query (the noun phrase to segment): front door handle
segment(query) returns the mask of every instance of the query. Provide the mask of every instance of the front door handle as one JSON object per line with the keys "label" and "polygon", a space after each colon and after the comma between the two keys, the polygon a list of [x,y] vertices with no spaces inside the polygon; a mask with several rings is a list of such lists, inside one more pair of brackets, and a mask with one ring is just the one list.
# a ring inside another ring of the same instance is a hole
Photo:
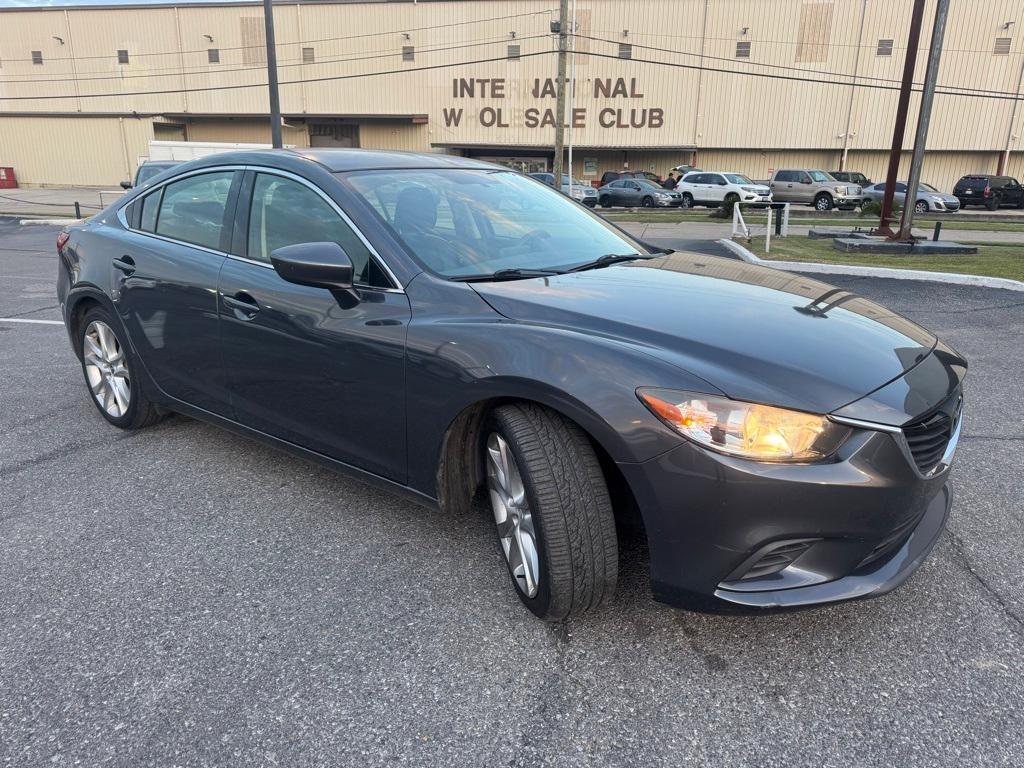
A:
{"label": "front door handle", "polygon": [[132,275],[135,271],[135,262],[131,257],[126,255],[120,258],[116,258],[112,260],[112,266],[116,269],[120,271],[126,276]]}
{"label": "front door handle", "polygon": [[260,306],[253,297],[244,292],[239,292],[232,296],[228,296],[222,295],[222,301],[225,306],[235,311],[236,315],[241,319],[252,319],[256,313],[260,311]]}

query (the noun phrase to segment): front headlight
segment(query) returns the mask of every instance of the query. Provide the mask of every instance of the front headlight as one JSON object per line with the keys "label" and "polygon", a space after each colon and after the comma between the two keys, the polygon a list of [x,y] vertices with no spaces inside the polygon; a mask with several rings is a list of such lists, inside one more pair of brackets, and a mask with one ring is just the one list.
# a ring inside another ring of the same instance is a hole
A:
{"label": "front headlight", "polygon": [[661,389],[637,389],[638,398],[661,420],[687,438],[709,449],[744,458],[776,462],[809,462],[823,459],[833,454],[851,433],[851,429],[833,422],[824,416],[708,395]]}
{"label": "front headlight", "polygon": [[932,196],[931,199],[933,202],[942,203],[944,202],[944,198],[937,196]]}
{"label": "front headlight", "polygon": [[756,187],[745,186],[741,187],[742,190],[750,193],[761,194],[761,190]]}
{"label": "front headlight", "polygon": [[844,186],[839,186],[835,188],[835,192],[840,195],[846,195],[848,192],[848,188]]}

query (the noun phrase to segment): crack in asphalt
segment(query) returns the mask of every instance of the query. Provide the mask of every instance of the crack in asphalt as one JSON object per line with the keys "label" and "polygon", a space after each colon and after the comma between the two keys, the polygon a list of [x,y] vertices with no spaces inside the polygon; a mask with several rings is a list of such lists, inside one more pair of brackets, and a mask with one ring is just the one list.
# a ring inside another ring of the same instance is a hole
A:
{"label": "crack in asphalt", "polygon": [[1024,441],[1024,436],[1017,436],[1013,435],[1009,436],[981,435],[963,435],[961,439],[970,440],[984,440],[1007,441]]}
{"label": "crack in asphalt", "polygon": [[969,314],[977,312],[1013,308],[1024,306],[1024,301],[1005,304],[979,307],[967,309],[958,309],[938,310],[934,309],[922,310],[918,310],[924,313],[940,315],[949,314]]}
{"label": "crack in asphalt", "polygon": [[982,588],[1002,609],[1005,615],[1013,621],[1018,627],[1018,631],[1024,634],[1024,618],[1017,614],[1003,596],[975,569],[963,547],[963,540],[947,526],[946,532],[951,542],[959,564],[972,576]]}
{"label": "crack in asphalt", "polygon": [[10,319],[22,317],[39,312],[53,309],[57,309],[61,308],[59,303],[55,305],[37,308],[0,317],[0,319]]}
{"label": "crack in asphalt", "polygon": [[[128,434],[117,436],[84,441],[63,446],[57,449],[39,454],[33,457],[9,464],[0,467],[0,478],[8,478],[13,476],[33,467],[69,456],[78,451],[109,445],[113,442],[118,442],[132,439],[144,433],[140,432],[133,432]],[[0,518],[1,521],[7,518]]]}

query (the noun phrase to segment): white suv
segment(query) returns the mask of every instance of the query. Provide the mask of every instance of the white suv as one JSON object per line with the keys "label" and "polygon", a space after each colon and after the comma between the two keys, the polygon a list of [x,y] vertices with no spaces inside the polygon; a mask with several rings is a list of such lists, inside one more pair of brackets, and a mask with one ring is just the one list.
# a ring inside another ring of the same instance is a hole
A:
{"label": "white suv", "polygon": [[743,174],[727,172],[694,172],[686,175],[676,186],[676,191],[682,194],[684,208],[696,205],[704,205],[716,208],[726,202],[753,202],[768,203],[772,202],[771,191],[767,186],[753,182]]}

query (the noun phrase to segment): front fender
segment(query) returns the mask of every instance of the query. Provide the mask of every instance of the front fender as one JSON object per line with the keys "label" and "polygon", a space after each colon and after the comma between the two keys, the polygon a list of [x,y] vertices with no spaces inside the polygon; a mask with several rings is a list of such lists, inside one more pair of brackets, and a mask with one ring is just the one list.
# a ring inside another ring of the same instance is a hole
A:
{"label": "front fender", "polygon": [[591,335],[564,328],[511,321],[498,314],[467,286],[424,279],[434,285],[424,294],[408,286],[413,312],[407,343],[409,481],[415,489],[436,496],[436,473],[447,430],[463,412],[480,403],[520,400],[537,402],[555,410],[579,424],[615,462],[643,462],[680,444],[684,439],[664,426],[635,396],[637,387],[650,386],[722,394],[707,382],[622,340]]}

